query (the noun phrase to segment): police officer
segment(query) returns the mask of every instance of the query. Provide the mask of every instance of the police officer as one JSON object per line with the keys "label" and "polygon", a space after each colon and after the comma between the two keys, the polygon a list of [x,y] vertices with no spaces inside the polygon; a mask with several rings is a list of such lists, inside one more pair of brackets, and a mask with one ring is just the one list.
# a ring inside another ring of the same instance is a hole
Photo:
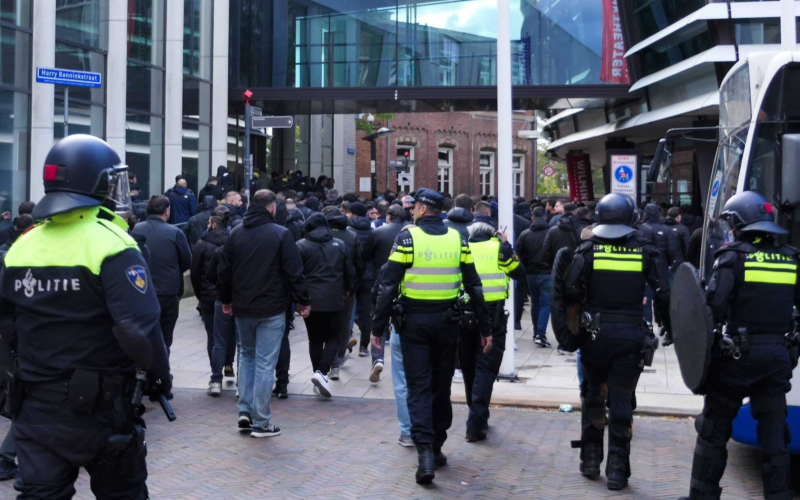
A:
{"label": "police officer", "polygon": [[[584,380],[581,385],[582,407],[582,439],[571,444],[581,448],[580,472],[589,477],[598,477],[602,460],[606,401],[609,405],[609,446],[606,473],[608,490],[619,490],[627,486],[630,475],[629,455],[632,432],[633,395],[644,365],[643,354],[646,338],[653,335],[644,328],[642,306],[646,283],[656,291],[655,304],[665,319],[668,315],[669,293],[668,268],[655,247],[637,235],[633,226],[635,219],[635,207],[632,199],[624,195],[613,193],[602,197],[596,208],[597,225],[591,238],[583,241],[575,251],[575,258],[582,257],[583,265],[577,288],[585,294],[585,309],[593,319],[587,328],[590,334],[582,337],[580,346]],[[607,401],[603,389],[607,385]]]}
{"label": "police officer", "polygon": [[515,279],[525,279],[525,269],[516,256],[504,233],[495,230],[494,226],[479,221],[469,226],[469,247],[483,287],[483,291],[492,327],[492,349],[487,353],[483,353],[480,332],[470,324],[464,324],[459,333],[459,344],[458,353],[464,380],[466,400],[469,407],[469,414],[466,426],[466,441],[471,442],[481,441],[487,437],[489,407],[494,382],[498,374],[504,353],[507,329],[507,316],[504,307],[508,295],[509,277]]}
{"label": "police officer", "polygon": [[380,280],[372,330],[374,345],[383,345],[383,336],[392,306],[392,295],[399,289],[402,327],[399,331],[408,390],[407,401],[411,424],[411,436],[418,452],[418,467],[415,478],[419,484],[430,484],[434,478],[436,466],[445,466],[447,459],[441,450],[452,422],[450,391],[454,368],[457,339],[457,320],[452,312],[461,286],[469,293],[482,336],[481,342],[486,353],[492,346],[491,329],[481,285],[467,241],[455,230],[444,225],[440,217],[445,198],[435,192],[424,188],[418,191],[414,199],[413,214],[415,225],[402,230],[396,238],[394,247]]}
{"label": "police officer", "polygon": [[789,391],[793,367],[798,363],[787,348],[787,332],[792,331],[792,306],[800,306],[800,288],[798,284],[798,249],[778,244],[776,236],[788,233],[774,223],[774,209],[759,193],[747,191],[729,198],[720,216],[730,227],[734,241],[717,249],[712,276],[706,290],[706,298],[716,324],[724,324],[722,345],[728,342],[734,346],[732,350],[720,349],[713,358],[706,380],[704,409],[694,423],[698,434],[694,455],[689,499],[719,499],[721,494],[719,484],[725,470],[727,457],[726,444],[732,433],[732,421],[736,417],[745,397],[750,397],[751,413],[758,422],[757,435],[761,450],[764,497],[771,500],[792,499],[790,456],[787,448],[790,438],[788,427],[785,422],[787,407],[785,393]]}
{"label": "police officer", "polygon": [[10,248],[5,260],[0,307],[4,317],[15,315],[19,350],[19,384],[12,397],[20,473],[16,486],[22,499],[69,499],[75,494],[74,483],[82,465],[91,476],[91,489],[98,498],[147,499],[144,426],[131,405],[135,368],[148,370],[152,380],[160,380],[159,390],[168,395],[172,386],[165,345],[158,326],[159,308],[150,275],[136,242],[126,232],[127,222],[114,212],[131,211],[127,168],[109,144],[88,135],[73,135],[59,141],[49,152],[44,169],[45,196],[36,207],[32,216],[43,222]]}

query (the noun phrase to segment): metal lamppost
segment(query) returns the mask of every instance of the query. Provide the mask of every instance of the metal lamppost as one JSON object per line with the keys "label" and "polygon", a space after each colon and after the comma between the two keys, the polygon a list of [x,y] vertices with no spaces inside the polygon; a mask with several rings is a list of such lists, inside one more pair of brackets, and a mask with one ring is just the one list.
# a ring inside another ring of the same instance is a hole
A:
{"label": "metal lamppost", "polygon": [[532,166],[532,181],[533,198],[537,198],[538,194],[538,141],[541,137],[541,132],[534,130],[520,130],[518,133],[518,137],[522,139],[527,139],[531,141],[533,153]]}
{"label": "metal lamppost", "polygon": [[363,137],[363,140],[370,142],[371,150],[370,164],[371,180],[371,194],[377,192],[377,180],[376,161],[377,157],[376,142],[378,138],[386,137],[394,131],[386,127],[381,127],[377,132]]}

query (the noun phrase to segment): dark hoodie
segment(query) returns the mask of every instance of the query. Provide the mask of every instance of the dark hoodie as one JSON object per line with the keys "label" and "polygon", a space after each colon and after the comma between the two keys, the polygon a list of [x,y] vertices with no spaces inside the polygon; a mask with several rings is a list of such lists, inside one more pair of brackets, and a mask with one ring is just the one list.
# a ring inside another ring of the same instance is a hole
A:
{"label": "dark hoodie", "polygon": [[210,195],[204,198],[203,203],[203,210],[190,218],[186,225],[182,228],[186,236],[190,246],[193,248],[203,235],[207,229],[212,210],[218,206],[216,198]]}
{"label": "dark hoodie", "polygon": [[545,252],[545,241],[550,228],[546,220],[542,217],[536,217],[528,230],[523,231],[517,242],[516,249],[520,260],[525,267],[527,274],[531,275],[538,274],[550,274],[551,270],[551,266],[550,262],[545,260],[544,256]]}
{"label": "dark hoodie", "polygon": [[319,210],[319,200],[316,196],[311,196],[307,198],[305,206],[313,212],[318,212]]}
{"label": "dark hoodie", "polygon": [[213,303],[217,300],[218,296],[215,285],[209,278],[209,272],[211,263],[214,259],[214,255],[217,249],[223,246],[229,235],[228,229],[221,228],[207,233],[193,246],[192,264],[190,270],[190,276],[195,295],[201,303]]}
{"label": "dark hoodie", "polygon": [[334,237],[340,240],[344,243],[350,258],[354,266],[357,282],[363,278],[366,266],[363,257],[363,246],[355,231],[349,231],[350,224],[350,220],[339,212],[325,215]]}
{"label": "dark hoodie", "polygon": [[199,192],[199,199],[204,199],[208,196],[213,196],[217,200],[223,200],[225,193],[225,188],[218,183],[216,185],[207,183]]}
{"label": "dark hoodie", "polygon": [[233,176],[230,175],[227,168],[223,166],[219,166],[217,172],[217,176],[218,186],[224,191],[223,195],[230,191],[235,190],[233,186]]}
{"label": "dark hoodie", "polygon": [[686,213],[681,215],[681,223],[689,228],[690,234],[693,234],[696,229],[702,228],[703,224],[703,219],[694,215]]}
{"label": "dark hoodie", "polygon": [[304,218],[301,212],[297,209],[290,210],[287,210],[287,214],[283,225],[291,232],[294,241],[297,242],[303,237],[303,232]]}
{"label": "dark hoodie", "polygon": [[306,279],[311,305],[312,312],[334,312],[342,310],[344,302],[344,292],[351,293],[355,286],[355,270],[352,262],[348,256],[345,244],[340,239],[334,238],[326,218],[321,214],[315,214],[305,223],[305,238],[299,241],[297,245],[303,264],[303,273]]}
{"label": "dark hoodie", "polygon": [[555,225],[550,227],[544,241],[544,253],[543,258],[547,265],[552,267],[557,252],[562,248],[569,248],[571,252],[576,249],[580,242],[580,233],[582,229],[578,222],[578,217],[573,214],[565,214],[558,218]]}
{"label": "dark hoodie", "polygon": [[[350,219],[350,226],[347,230],[354,233],[357,237],[360,243],[362,252],[368,238],[370,234],[373,230],[371,224],[371,220],[365,216],[355,216]],[[369,288],[371,285],[374,280],[374,276],[371,262],[365,265],[365,270],[361,280],[370,282]]]}
{"label": "dark hoodie", "polygon": [[176,224],[188,222],[191,217],[197,213],[197,201],[193,193],[187,188],[180,186],[174,186],[169,192],[168,196],[170,203],[170,224]]}
{"label": "dark hoodie", "polygon": [[266,318],[284,314],[291,301],[304,306],[310,303],[305,281],[302,262],[289,230],[277,224],[271,213],[262,205],[253,205],[248,211],[242,223],[231,231],[219,259],[217,288],[222,304],[232,304],[234,316],[258,318]]}
{"label": "dark hoodie", "polygon": [[469,210],[462,208],[454,208],[447,213],[447,217],[444,221],[445,226],[451,227],[457,230],[463,238],[469,238],[468,226],[473,222],[474,218],[473,214]]}
{"label": "dark hoodie", "polygon": [[683,255],[679,255],[676,236],[670,228],[661,222],[659,209],[657,205],[650,203],[645,206],[642,226],[648,228],[652,231],[651,242],[659,251],[662,257],[666,260],[667,264],[671,269],[675,269],[684,259]]}
{"label": "dark hoodie", "polygon": [[[688,227],[680,222],[668,216],[664,221],[664,224],[672,231],[676,238],[676,243],[678,247],[678,255],[682,257],[681,261],[686,260],[686,257],[690,243],[691,237],[691,233]],[[675,265],[676,270],[679,263]],[[679,262],[677,258],[675,262]]]}

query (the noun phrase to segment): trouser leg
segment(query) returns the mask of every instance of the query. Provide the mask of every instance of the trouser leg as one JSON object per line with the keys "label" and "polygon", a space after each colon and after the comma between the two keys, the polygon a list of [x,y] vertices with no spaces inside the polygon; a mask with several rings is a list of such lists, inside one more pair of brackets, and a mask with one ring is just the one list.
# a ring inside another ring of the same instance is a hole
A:
{"label": "trouser leg", "polygon": [[531,319],[534,331],[534,338],[538,336],[542,335],[539,328],[540,304],[539,303],[540,296],[537,275],[527,275],[528,288],[530,295],[530,301],[531,299],[530,307]]}
{"label": "trouser leg", "polygon": [[322,324],[323,331],[321,333],[323,341],[323,348],[319,363],[319,368],[323,375],[327,375],[336,357],[339,345],[339,330],[338,325],[340,321],[340,312],[332,312],[330,313],[323,313]]}
{"label": "trouser leg", "polygon": [[696,500],[704,500],[719,499],[722,491],[719,485],[727,464],[727,454],[726,445],[732,434],[732,422],[736,416],[741,406],[741,398],[728,398],[714,391],[705,396],[703,412],[695,419],[695,427],[698,434],[694,453],[691,477],[690,498]]}
{"label": "trouser leg", "polygon": [[402,354],[400,336],[395,333],[391,338],[390,344],[391,348],[392,364],[391,363],[393,387],[395,397],[396,411],[401,434],[405,436],[410,436],[410,420],[407,402],[408,392]]}
{"label": "trouser leg", "polygon": [[227,346],[224,359],[224,366],[233,366],[235,360],[235,356],[237,351],[237,338],[236,340],[237,333],[234,321],[230,322],[233,326],[227,330],[227,340],[226,344]]}
{"label": "trouser leg", "polygon": [[451,388],[455,367],[457,336],[454,332],[458,326],[454,323],[442,321],[434,333],[434,340],[432,354],[432,370],[431,374],[433,423],[435,436],[434,451],[440,450],[447,438],[447,431],[452,424],[452,417]]}
{"label": "trouser leg", "polygon": [[17,455],[16,447],[16,443],[14,437],[13,424],[13,420],[5,437],[0,445],[0,458],[9,462],[14,462]]}
{"label": "trouser leg", "polygon": [[632,397],[642,370],[640,366],[641,354],[641,347],[640,343],[634,343],[632,348],[622,352],[613,358],[610,365],[607,383],[608,390],[609,416],[609,456],[607,464],[607,475],[614,469],[618,472],[623,472],[625,478],[630,477],[630,467],[629,460],[632,435],[633,401]]}
{"label": "trouser leg", "polygon": [[209,303],[203,302],[199,303],[201,316],[207,336],[207,350],[209,359],[209,363],[212,363],[213,350],[214,346],[214,318],[215,310],[213,301]]}
{"label": "trouser leg", "polygon": [[758,441],[761,448],[762,474],[764,497],[769,500],[788,500],[792,498],[791,479],[791,459],[787,446],[791,439],[789,429],[786,423],[787,408],[785,395],[782,387],[769,386],[767,387],[754,387],[751,398],[751,412],[754,418],[758,421],[757,432]]}
{"label": "trouser leg", "polygon": [[287,320],[285,324],[282,338],[280,351],[276,368],[276,389],[280,390],[284,390],[288,387],[291,353],[289,338],[290,330],[288,318],[289,314],[291,314],[291,307],[287,312]]}
{"label": "trouser leg", "polygon": [[160,324],[165,344],[169,353],[173,340],[174,330],[179,314],[179,299],[177,296],[169,295],[161,295],[157,297],[161,308]]}
{"label": "trouser leg", "polygon": [[432,341],[425,324],[426,318],[434,316],[430,314],[407,314],[403,330],[399,332],[403,362],[407,385],[407,404],[411,425],[411,435],[415,445],[432,445],[434,440],[431,381],[432,363]]}
{"label": "trouser leg", "polygon": [[222,382],[223,378],[223,370],[226,353],[233,347],[230,343],[230,336],[232,331],[235,334],[236,325],[233,316],[225,314],[223,310],[223,305],[221,301],[215,302],[214,331],[214,347],[212,351],[212,358],[211,367],[212,371],[211,382]]}
{"label": "trouser leg", "polygon": [[371,295],[372,281],[361,281],[359,285],[356,298],[357,318],[357,322],[360,332],[360,347],[365,350],[370,343],[372,319],[372,299]]}
{"label": "trouser leg", "polygon": [[341,312],[339,322],[340,326],[339,331],[339,340],[337,356],[334,361],[333,367],[339,368],[341,360],[344,356],[348,346],[351,335],[351,315],[346,312],[353,310],[356,298],[355,294],[350,294],[347,299],[345,299],[343,308]]}
{"label": "trouser leg", "polygon": [[465,394],[467,405],[471,407],[472,403],[474,380],[475,382],[477,352],[480,345],[480,334],[476,331],[465,331],[460,329],[457,353],[457,357],[463,376]]}
{"label": "trouser leg", "polygon": [[312,365],[312,370],[316,372],[316,371],[320,370],[320,366],[324,344],[324,325],[321,325],[320,317],[320,313],[311,312],[305,320],[306,327],[309,341],[309,354]]}
{"label": "trouser leg", "polygon": [[484,354],[480,351],[477,355],[475,381],[472,392],[472,401],[466,428],[478,430],[484,428],[488,421],[493,386],[498,374],[503,357],[506,341],[506,333],[501,334],[494,334],[492,348],[488,353]]}

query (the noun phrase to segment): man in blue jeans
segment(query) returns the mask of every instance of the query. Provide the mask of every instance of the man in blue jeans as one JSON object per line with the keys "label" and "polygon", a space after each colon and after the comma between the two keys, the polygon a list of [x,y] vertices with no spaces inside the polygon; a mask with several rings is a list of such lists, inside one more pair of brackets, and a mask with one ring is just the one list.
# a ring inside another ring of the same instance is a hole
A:
{"label": "man in blue jeans", "polygon": [[534,341],[538,346],[548,348],[552,345],[547,341],[546,334],[550,311],[550,279],[551,267],[544,257],[544,241],[549,228],[545,218],[545,210],[541,207],[535,207],[532,213],[532,225],[521,234],[517,243],[517,254],[526,271],[528,288],[531,298],[531,316],[534,329]]}
{"label": "man in blue jeans", "polygon": [[271,422],[270,406],[277,363],[289,304],[294,301],[301,316],[306,317],[310,311],[310,302],[299,252],[290,231],[276,223],[277,196],[269,190],[258,190],[242,223],[232,230],[221,251],[218,268],[217,287],[224,314],[231,314],[235,317],[240,340],[238,424],[241,431],[249,431],[252,438],[279,436],[282,431]]}

